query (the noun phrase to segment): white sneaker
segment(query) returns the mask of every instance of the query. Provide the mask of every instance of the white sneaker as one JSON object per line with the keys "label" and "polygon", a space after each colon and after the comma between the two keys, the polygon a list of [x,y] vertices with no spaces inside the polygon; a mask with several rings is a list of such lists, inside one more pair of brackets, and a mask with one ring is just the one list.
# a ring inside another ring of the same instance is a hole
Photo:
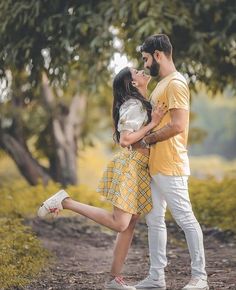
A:
{"label": "white sneaker", "polygon": [[166,284],[164,279],[156,279],[152,278],[149,274],[149,276],[145,278],[145,279],[141,281],[136,285],[135,286],[136,289],[143,289],[141,290],[151,289],[166,290]]}
{"label": "white sneaker", "polygon": [[64,199],[69,197],[69,196],[65,190],[60,190],[55,194],[45,201],[43,203],[38,210],[38,213],[37,213],[40,218],[42,218],[48,215],[49,214],[57,213],[62,210],[63,210],[62,203],[62,202]]}
{"label": "white sneaker", "polygon": [[209,290],[209,286],[208,285],[207,280],[202,279],[197,277],[192,277],[189,282],[186,286],[181,289],[184,290]]}
{"label": "white sneaker", "polygon": [[122,277],[115,277],[114,279],[110,281],[105,283],[104,287],[106,288],[104,289],[118,289],[123,290],[121,289],[131,290],[135,290],[137,289],[133,286],[128,286],[124,281]]}

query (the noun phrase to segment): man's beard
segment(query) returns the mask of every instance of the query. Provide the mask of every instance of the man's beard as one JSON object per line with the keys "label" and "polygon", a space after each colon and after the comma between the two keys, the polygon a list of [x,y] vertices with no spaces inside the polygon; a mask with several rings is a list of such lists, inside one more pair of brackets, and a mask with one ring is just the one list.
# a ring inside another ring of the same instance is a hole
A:
{"label": "man's beard", "polygon": [[150,67],[149,72],[150,70],[150,75],[153,77],[158,77],[159,75],[160,68],[160,64],[153,58],[153,61],[151,66]]}

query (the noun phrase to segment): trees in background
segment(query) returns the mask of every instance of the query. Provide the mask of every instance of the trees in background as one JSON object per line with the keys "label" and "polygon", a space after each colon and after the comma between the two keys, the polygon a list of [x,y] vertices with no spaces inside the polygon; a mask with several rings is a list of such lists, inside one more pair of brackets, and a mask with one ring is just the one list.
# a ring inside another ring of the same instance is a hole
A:
{"label": "trees in background", "polygon": [[[0,21],[1,25],[1,60],[2,88],[7,81],[1,98],[0,139],[0,145],[15,161],[20,171],[30,184],[35,185],[41,178],[45,184],[50,178],[65,185],[77,183],[76,162],[78,140],[85,134],[88,127],[85,123],[88,107],[93,104],[88,97],[92,95],[92,91],[99,95],[100,88],[96,84],[107,82],[108,72],[106,68],[113,52],[111,34],[98,7],[98,1],[90,1],[78,3],[74,1],[55,1],[51,2],[38,0],[39,1],[2,1]],[[42,158],[44,163],[38,162]]]}
{"label": "trees in background", "polygon": [[181,71],[187,73],[192,85],[196,84],[196,79],[205,84],[214,92],[218,90],[222,90],[228,85],[232,85],[235,89],[236,59],[236,33],[235,29],[236,21],[236,12],[234,0],[219,0],[215,1],[207,0],[159,1],[150,0],[142,1],[143,0],[131,1],[122,0],[118,2],[113,1],[114,4],[109,11],[111,19],[121,21],[120,25],[115,23],[122,28],[119,31],[119,37],[124,40],[124,49],[128,55],[137,56],[136,48],[138,43],[140,45],[147,36],[156,33],[165,33],[169,35],[174,47],[174,56],[176,64]]}
{"label": "trees in background", "polygon": [[204,83],[213,91],[222,90],[229,85],[235,90],[234,76],[236,72],[235,47],[236,49],[235,34],[236,15],[233,0],[203,1],[178,1],[130,0],[110,1],[106,0],[68,1],[61,0],[49,1],[43,0],[17,1],[8,0],[0,2],[0,31],[1,35],[0,50],[1,95],[0,100],[0,147],[14,159],[20,171],[30,184],[34,185],[41,179],[46,183],[50,178],[65,185],[77,183],[76,164],[76,156],[78,152],[78,140],[83,140],[98,124],[105,125],[111,103],[111,93],[110,82],[112,74],[108,68],[115,51],[125,54],[138,65],[139,54],[136,48],[147,36],[156,33],[165,33],[169,35],[174,47],[174,55],[178,68],[188,76],[192,86],[198,81]]}

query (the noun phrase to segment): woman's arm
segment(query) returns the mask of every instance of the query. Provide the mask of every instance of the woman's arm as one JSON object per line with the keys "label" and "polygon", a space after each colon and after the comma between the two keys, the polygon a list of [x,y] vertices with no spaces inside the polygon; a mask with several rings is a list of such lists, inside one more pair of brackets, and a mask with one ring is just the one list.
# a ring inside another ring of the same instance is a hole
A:
{"label": "woman's arm", "polygon": [[151,122],[149,124],[143,127],[139,130],[135,132],[126,131],[122,131],[120,137],[120,145],[123,147],[127,147],[137,142],[142,139],[145,135],[153,129],[156,125]]}
{"label": "woman's arm", "polygon": [[143,127],[139,130],[134,132],[126,131],[122,131],[120,135],[120,145],[123,147],[128,147],[133,144],[137,142],[147,135],[146,134],[150,132],[153,128],[157,126],[161,121],[166,112],[165,111],[165,107],[163,106],[158,106],[152,113],[152,119],[150,123]]}

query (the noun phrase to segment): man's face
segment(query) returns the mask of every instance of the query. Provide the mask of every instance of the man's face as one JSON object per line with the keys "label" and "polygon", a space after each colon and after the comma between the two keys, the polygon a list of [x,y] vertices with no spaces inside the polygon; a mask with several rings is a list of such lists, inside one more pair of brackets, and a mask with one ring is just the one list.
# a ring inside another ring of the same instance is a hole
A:
{"label": "man's face", "polygon": [[149,70],[151,76],[154,77],[159,76],[160,66],[160,65],[150,53],[142,52],[142,56],[144,63],[144,68]]}

